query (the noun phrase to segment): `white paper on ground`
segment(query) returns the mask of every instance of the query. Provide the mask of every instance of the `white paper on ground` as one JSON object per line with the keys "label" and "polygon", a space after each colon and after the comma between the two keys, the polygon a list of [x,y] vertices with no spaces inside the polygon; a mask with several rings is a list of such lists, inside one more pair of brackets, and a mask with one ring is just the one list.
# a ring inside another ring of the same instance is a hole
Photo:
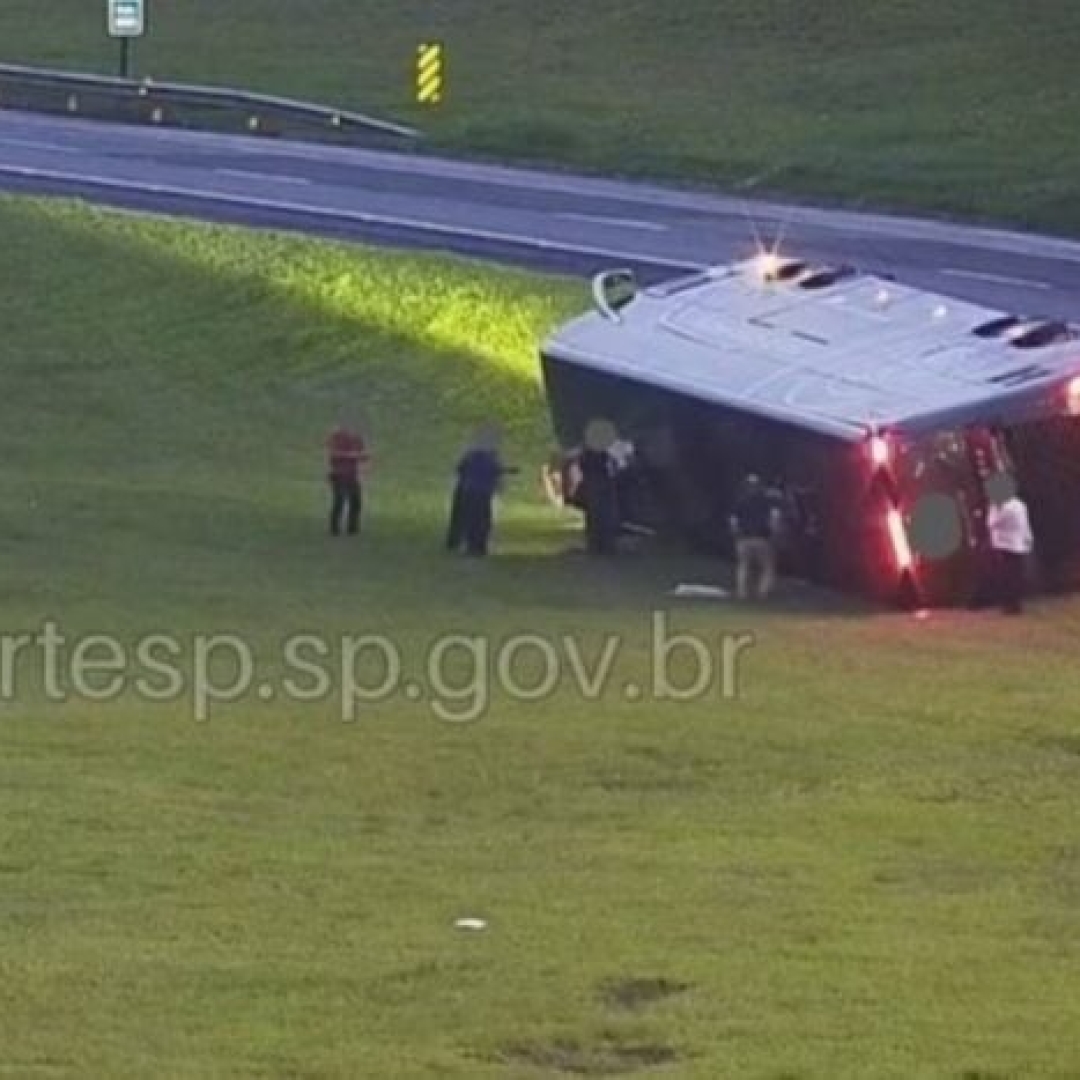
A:
{"label": "white paper on ground", "polygon": [[681,598],[725,599],[731,595],[725,590],[717,586],[683,583],[677,586],[671,591],[670,595]]}

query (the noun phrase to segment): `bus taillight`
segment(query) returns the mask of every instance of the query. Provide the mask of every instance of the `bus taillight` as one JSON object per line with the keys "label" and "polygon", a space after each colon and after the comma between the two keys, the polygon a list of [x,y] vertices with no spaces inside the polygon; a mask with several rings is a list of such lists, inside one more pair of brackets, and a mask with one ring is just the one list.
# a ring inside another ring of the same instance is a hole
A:
{"label": "bus taillight", "polygon": [[913,556],[901,514],[898,509],[892,508],[887,511],[887,526],[897,570],[908,571],[912,569],[913,563]]}
{"label": "bus taillight", "polygon": [[890,456],[889,447],[887,439],[883,436],[879,435],[874,435],[869,439],[868,450],[870,460],[875,469],[888,467]]}
{"label": "bus taillight", "polygon": [[1066,387],[1066,406],[1067,410],[1070,415],[1080,415],[1080,376],[1076,376],[1069,381]]}

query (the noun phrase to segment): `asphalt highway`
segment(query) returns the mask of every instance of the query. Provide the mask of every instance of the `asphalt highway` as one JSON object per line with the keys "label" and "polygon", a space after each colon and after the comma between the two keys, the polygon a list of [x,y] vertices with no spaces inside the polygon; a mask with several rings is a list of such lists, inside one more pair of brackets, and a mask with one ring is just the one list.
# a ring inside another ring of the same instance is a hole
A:
{"label": "asphalt highway", "polygon": [[1080,319],[1080,242],[934,221],[791,206],[554,172],[467,163],[415,153],[400,153],[56,118],[0,110],[0,190],[71,196],[127,208],[408,247],[443,250],[565,273],[587,274],[601,268],[629,266],[649,281],[752,253],[759,241],[800,257],[847,262],[909,282],[1020,314]]}

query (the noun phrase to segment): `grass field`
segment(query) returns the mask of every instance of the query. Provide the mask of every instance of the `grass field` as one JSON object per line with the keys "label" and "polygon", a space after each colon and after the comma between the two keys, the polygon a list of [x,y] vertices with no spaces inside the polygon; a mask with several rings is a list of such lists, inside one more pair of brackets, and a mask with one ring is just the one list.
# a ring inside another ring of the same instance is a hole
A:
{"label": "grass field", "polygon": [[[547,442],[533,356],[537,336],[583,301],[580,286],[427,257],[385,254],[34,201],[0,201],[0,583],[6,631],[35,630],[52,619],[69,638],[96,631],[132,644],[148,632],[240,634],[253,644],[263,679],[282,677],[281,640],[297,632],[390,634],[413,672],[447,631],[498,643],[519,632],[574,637],[589,654],[613,631],[624,639],[608,693],[585,701],[568,676],[541,702],[499,690],[475,723],[440,720],[431,700],[387,699],[345,724],[338,704],[243,697],[196,722],[190,700],[57,700],[29,658],[4,671],[18,682],[0,710],[0,1075],[93,1077],[518,1078],[619,1075],[778,1080],[992,1080],[1080,1076],[1080,738],[1077,667],[1080,611],[1073,602],[1041,605],[1019,626],[991,616],[941,615],[922,622],[791,596],[770,610],[670,606],[663,592],[683,575],[718,572],[645,555],[597,574],[563,550],[575,539],[528,479]],[[501,509],[496,557],[486,563],[450,560],[439,549],[447,469],[469,424],[488,413],[506,421],[513,458],[529,467]],[[659,610],[684,632],[753,634],[735,698],[629,701],[622,686],[651,683],[650,621]],[[343,403],[365,415],[376,452],[367,535],[357,544],[323,536],[320,439]],[[480,934],[453,928],[466,915],[489,921]],[[543,673],[522,656],[521,683]]]}
{"label": "grass field", "polygon": [[[619,173],[656,175],[749,192],[780,192],[994,218],[1050,229],[1080,231],[1076,178],[1080,173],[1080,144],[1074,135],[1080,88],[1075,71],[1080,9],[1072,0],[837,0],[814,4],[791,0],[253,0],[152,5],[149,37],[138,47],[140,71],[157,76],[246,85],[374,110],[421,124],[442,147],[524,159],[543,159]],[[115,71],[116,45],[103,36],[104,5],[77,0],[6,0],[0,8],[0,58]],[[446,43],[448,85],[444,106],[423,112],[412,105],[412,67],[417,43],[434,39]]]}

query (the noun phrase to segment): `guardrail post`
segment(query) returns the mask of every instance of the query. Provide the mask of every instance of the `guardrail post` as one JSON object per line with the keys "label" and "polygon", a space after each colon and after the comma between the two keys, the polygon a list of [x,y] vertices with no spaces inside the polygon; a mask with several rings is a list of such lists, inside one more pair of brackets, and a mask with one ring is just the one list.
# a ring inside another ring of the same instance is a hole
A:
{"label": "guardrail post", "polygon": [[78,112],[78,97],[74,94],[69,94],[67,101],[67,110],[70,112]]}

